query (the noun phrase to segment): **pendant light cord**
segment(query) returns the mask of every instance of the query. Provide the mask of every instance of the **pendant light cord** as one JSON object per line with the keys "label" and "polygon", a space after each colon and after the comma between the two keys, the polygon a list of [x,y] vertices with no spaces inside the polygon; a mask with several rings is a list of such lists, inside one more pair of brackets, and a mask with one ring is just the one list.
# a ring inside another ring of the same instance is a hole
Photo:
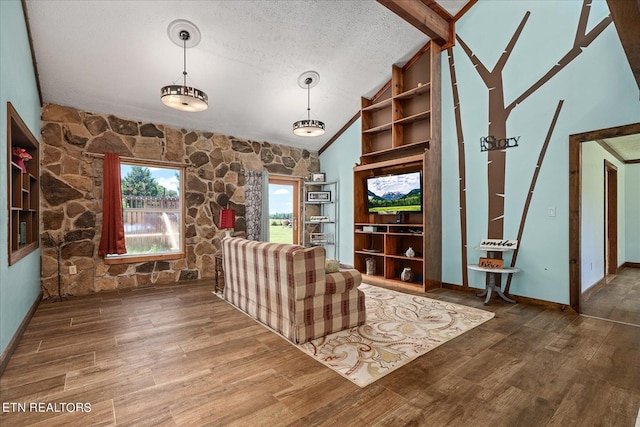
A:
{"label": "pendant light cord", "polygon": [[305,81],[306,85],[307,83],[308,97],[308,106],[307,110],[308,116],[308,122],[310,119],[310,85],[312,81],[313,80],[309,77],[307,77]]}
{"label": "pendant light cord", "polygon": [[186,42],[190,37],[189,33],[183,30],[180,34],[180,38],[182,38],[183,42],[183,82],[184,87],[187,87],[187,83],[186,80],[187,76],[186,65]]}

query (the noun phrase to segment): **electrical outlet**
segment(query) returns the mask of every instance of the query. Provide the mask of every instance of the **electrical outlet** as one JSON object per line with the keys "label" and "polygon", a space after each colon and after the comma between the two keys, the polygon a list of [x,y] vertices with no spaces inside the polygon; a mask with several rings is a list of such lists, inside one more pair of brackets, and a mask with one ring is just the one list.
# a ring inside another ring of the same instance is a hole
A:
{"label": "electrical outlet", "polygon": [[77,267],[75,265],[71,265],[70,267],[69,265],[69,273],[70,275],[74,275],[77,274]]}

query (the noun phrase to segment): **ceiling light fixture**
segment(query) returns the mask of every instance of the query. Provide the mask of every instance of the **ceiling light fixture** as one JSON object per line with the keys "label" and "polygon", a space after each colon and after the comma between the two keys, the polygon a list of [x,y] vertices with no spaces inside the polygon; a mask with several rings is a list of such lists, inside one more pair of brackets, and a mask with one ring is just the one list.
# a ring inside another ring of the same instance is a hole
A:
{"label": "ceiling light fixture", "polygon": [[186,51],[187,47],[194,47],[200,42],[200,33],[198,28],[191,22],[184,20],[175,20],[168,26],[168,34],[170,39],[179,46],[183,47],[183,85],[168,85],[161,88],[161,100],[167,106],[181,111],[194,112],[205,111],[208,107],[208,97],[205,92],[196,88],[187,85],[186,56]]}
{"label": "ceiling light fixture", "polygon": [[308,93],[307,112],[307,119],[305,120],[296,121],[293,125],[293,134],[300,136],[307,136],[307,137],[324,135],[325,131],[325,125],[322,121],[310,119],[310,88],[314,87],[319,81],[320,75],[314,71],[307,71],[300,75],[298,79],[298,83],[301,88],[306,88]]}

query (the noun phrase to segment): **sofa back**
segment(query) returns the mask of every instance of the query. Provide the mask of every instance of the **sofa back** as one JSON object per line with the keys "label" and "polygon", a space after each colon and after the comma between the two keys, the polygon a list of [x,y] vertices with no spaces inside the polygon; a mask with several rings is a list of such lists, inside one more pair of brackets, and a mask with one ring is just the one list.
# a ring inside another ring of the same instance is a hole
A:
{"label": "sofa back", "polygon": [[296,302],[324,291],[325,283],[325,250],[321,247],[304,248],[298,245],[280,244],[247,240],[242,238],[224,238],[222,242],[225,283],[224,294],[225,299],[251,316],[279,331],[290,340],[295,340],[295,316]]}

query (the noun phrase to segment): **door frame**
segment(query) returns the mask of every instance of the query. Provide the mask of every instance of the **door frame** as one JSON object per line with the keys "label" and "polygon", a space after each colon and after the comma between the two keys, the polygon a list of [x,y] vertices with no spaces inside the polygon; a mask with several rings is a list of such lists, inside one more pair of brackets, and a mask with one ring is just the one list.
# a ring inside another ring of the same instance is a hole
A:
{"label": "door frame", "polygon": [[604,215],[605,220],[604,241],[604,259],[605,263],[604,267],[605,275],[616,274],[618,266],[617,255],[618,233],[617,234],[618,222],[618,211],[617,207],[618,201],[618,170],[616,166],[605,159],[604,162],[604,176],[605,180],[604,193]]}
{"label": "door frame", "polygon": [[582,214],[581,209],[581,154],[580,143],[615,137],[636,134],[640,134],[640,123],[626,125],[592,131],[569,136],[569,260],[569,277],[570,305],[576,312],[580,313],[581,280],[581,235],[580,231]]}
{"label": "door frame", "polygon": [[301,203],[300,205],[301,193],[301,178],[283,175],[268,174],[268,184],[285,185],[293,185],[293,212],[294,216],[293,221],[293,244],[299,244],[301,235],[300,232],[301,227],[299,227],[300,218],[302,214]]}

